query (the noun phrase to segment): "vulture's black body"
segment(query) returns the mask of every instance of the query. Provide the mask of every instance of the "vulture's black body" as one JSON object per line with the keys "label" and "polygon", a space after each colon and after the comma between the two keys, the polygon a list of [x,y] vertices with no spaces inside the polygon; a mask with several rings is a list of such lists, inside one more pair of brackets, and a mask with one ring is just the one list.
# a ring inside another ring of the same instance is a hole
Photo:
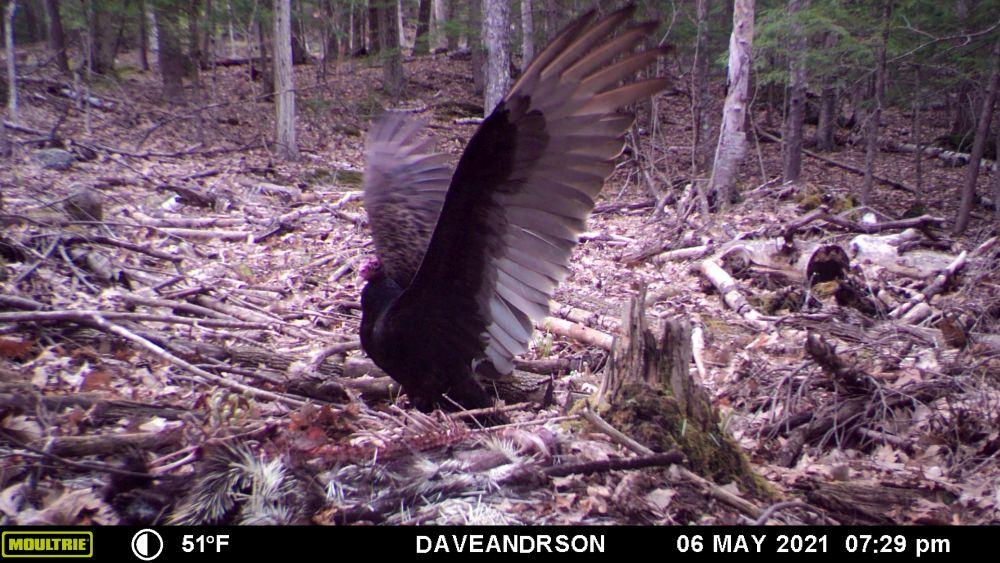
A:
{"label": "vulture's black body", "polygon": [[567,274],[570,255],[598,194],[623,146],[623,136],[634,117],[619,110],[666,87],[662,79],[629,82],[633,74],[653,62],[662,49],[632,53],[656,25],[640,24],[612,35],[632,14],[631,6],[600,19],[591,12],[564,29],[536,58],[471,139],[452,174],[443,157],[430,151],[430,142],[416,138],[421,125],[391,113],[373,128],[368,140],[364,195],[380,267],[370,277],[362,293],[361,343],[370,358],[402,385],[418,409],[492,406],[492,396],[473,376],[474,371],[484,376],[510,373],[513,357],[527,350],[533,320],[545,317],[554,288]]}

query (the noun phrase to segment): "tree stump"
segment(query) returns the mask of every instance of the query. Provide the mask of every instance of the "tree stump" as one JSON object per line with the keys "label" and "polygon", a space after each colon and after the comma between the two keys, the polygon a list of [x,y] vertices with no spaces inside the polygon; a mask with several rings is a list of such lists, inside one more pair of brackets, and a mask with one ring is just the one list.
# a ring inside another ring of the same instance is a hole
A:
{"label": "tree stump", "polygon": [[742,490],[755,494],[769,494],[765,481],[753,471],[747,459],[730,437],[721,429],[719,415],[712,407],[708,392],[693,379],[690,370],[692,358],[691,326],[687,321],[679,318],[668,319],[656,334],[648,326],[644,310],[646,291],[644,285],[625,303],[620,335],[616,337],[599,398],[598,412],[615,427],[656,452],[666,452],[678,448],[686,454],[690,471],[719,483],[737,482]]}

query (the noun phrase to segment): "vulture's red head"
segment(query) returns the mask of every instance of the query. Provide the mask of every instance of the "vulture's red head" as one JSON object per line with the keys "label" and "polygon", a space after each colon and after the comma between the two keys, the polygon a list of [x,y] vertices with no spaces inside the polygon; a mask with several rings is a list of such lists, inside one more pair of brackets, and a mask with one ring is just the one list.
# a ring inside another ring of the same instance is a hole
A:
{"label": "vulture's red head", "polygon": [[382,271],[382,266],[380,260],[376,257],[370,257],[361,266],[358,273],[359,276],[366,281],[369,281]]}

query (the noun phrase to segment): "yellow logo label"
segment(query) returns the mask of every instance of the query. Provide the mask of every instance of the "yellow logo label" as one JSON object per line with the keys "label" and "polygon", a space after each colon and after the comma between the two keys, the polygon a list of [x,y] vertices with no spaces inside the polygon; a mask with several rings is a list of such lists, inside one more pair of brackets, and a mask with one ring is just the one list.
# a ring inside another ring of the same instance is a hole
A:
{"label": "yellow logo label", "polygon": [[68,557],[89,558],[93,556],[93,533],[89,531],[3,531],[2,536],[2,558],[64,558]]}

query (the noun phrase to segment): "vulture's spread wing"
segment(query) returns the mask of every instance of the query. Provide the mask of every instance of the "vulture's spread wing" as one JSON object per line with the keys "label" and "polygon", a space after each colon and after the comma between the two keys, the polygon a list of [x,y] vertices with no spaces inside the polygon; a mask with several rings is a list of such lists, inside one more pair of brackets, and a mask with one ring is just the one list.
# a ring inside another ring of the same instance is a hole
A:
{"label": "vulture's spread wing", "polygon": [[364,193],[364,205],[367,210],[377,256],[386,274],[403,287],[410,283],[420,264],[442,207],[452,174],[446,155],[433,152],[433,139],[421,139],[417,136],[423,126],[422,122],[401,112],[388,112],[370,131],[366,145],[366,161]]}
{"label": "vulture's spread wing", "polygon": [[571,25],[534,59],[508,95],[481,125],[460,159],[426,253],[415,277],[391,310],[400,326],[412,326],[413,337],[444,346],[472,363],[485,355],[498,373],[509,373],[513,356],[526,351],[532,330],[531,320],[545,317],[556,285],[566,276],[571,252],[606,178],[613,172],[613,160],[624,148],[623,136],[635,117],[619,111],[666,88],[665,79],[628,82],[634,72],[649,65],[664,50],[655,48],[634,55],[632,51],[655,26],[652,22],[634,26],[612,38],[612,32],[632,16],[632,6],[598,20],[592,12]]}

